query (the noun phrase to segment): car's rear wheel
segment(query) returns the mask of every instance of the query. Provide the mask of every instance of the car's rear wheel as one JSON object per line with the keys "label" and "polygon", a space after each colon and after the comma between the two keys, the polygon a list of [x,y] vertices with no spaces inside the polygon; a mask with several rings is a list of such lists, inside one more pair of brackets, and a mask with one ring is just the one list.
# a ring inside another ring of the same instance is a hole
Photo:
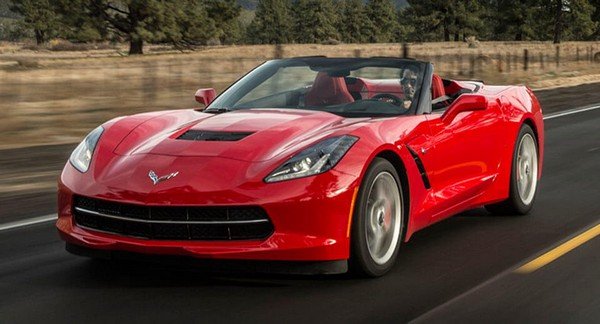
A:
{"label": "car's rear wheel", "polygon": [[529,125],[525,124],[521,127],[513,154],[510,187],[510,194],[508,199],[499,203],[485,206],[487,210],[494,214],[503,215],[524,215],[528,213],[533,206],[537,192],[538,172],[538,149],[535,134]]}
{"label": "car's rear wheel", "polygon": [[374,277],[385,275],[394,265],[402,237],[404,225],[404,204],[400,179],[393,165],[387,159],[377,158],[369,167],[359,190],[353,217],[352,230],[352,249],[351,264],[354,272],[363,275]]}

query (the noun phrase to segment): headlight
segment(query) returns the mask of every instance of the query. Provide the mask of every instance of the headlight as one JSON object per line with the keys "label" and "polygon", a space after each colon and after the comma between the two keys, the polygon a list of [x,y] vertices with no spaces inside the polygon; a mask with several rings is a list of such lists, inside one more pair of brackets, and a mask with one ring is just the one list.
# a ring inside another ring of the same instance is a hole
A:
{"label": "headlight", "polygon": [[95,129],[87,135],[85,139],[78,145],[72,153],[69,159],[70,163],[78,170],[81,172],[86,172],[88,169],[96,146],[100,137],[104,130],[101,126]]}
{"label": "headlight", "polygon": [[298,178],[305,177],[325,172],[334,167],[357,140],[359,138],[352,136],[346,135],[326,139],[304,150],[290,159],[265,178],[265,182],[275,182]]}

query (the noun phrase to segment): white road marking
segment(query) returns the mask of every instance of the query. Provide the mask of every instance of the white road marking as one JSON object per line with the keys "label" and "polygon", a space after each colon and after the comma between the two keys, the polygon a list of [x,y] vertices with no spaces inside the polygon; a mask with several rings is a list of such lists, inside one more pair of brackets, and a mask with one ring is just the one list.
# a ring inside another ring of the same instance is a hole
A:
{"label": "white road marking", "polygon": [[46,215],[27,219],[18,221],[11,222],[3,224],[0,224],[0,231],[2,231],[32,225],[47,222],[53,221],[57,219],[57,214],[49,214],[51,215]]}
{"label": "white road marking", "polygon": [[569,115],[587,111],[598,109],[600,108],[600,104],[595,106],[590,106],[577,108],[565,111],[552,114],[548,115],[543,118],[544,120],[556,118]]}
{"label": "white road marking", "polygon": [[[22,227],[55,220],[57,219],[57,214],[51,214],[53,215],[48,215],[17,221],[4,224],[0,224],[0,231]],[[599,109],[600,105],[590,106],[577,108],[569,110],[548,115],[543,118],[544,120],[556,118],[569,115],[592,110]]]}

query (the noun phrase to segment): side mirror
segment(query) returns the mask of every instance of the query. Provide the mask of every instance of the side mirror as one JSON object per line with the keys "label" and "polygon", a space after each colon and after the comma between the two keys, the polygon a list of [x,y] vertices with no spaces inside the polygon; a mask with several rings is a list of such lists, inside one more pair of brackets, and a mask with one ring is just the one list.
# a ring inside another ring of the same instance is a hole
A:
{"label": "side mirror", "polygon": [[196,91],[195,96],[195,100],[198,102],[207,106],[214,100],[216,96],[216,92],[214,88],[203,88]]}
{"label": "side mirror", "polygon": [[451,123],[458,114],[462,112],[472,111],[485,110],[487,106],[487,99],[484,95],[470,94],[463,94],[456,99],[444,113],[441,117],[442,122],[447,124]]}

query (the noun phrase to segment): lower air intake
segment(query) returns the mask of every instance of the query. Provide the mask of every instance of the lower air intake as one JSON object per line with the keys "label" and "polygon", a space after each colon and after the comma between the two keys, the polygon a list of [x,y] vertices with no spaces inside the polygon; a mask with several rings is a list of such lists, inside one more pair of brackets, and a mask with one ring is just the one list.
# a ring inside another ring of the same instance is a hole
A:
{"label": "lower air intake", "polygon": [[73,215],[76,224],[81,227],[104,232],[142,238],[162,240],[244,240],[263,239],[273,234],[273,226],[265,211],[257,206],[224,207],[156,206],[149,206],[119,203],[78,196],[74,196]]}

